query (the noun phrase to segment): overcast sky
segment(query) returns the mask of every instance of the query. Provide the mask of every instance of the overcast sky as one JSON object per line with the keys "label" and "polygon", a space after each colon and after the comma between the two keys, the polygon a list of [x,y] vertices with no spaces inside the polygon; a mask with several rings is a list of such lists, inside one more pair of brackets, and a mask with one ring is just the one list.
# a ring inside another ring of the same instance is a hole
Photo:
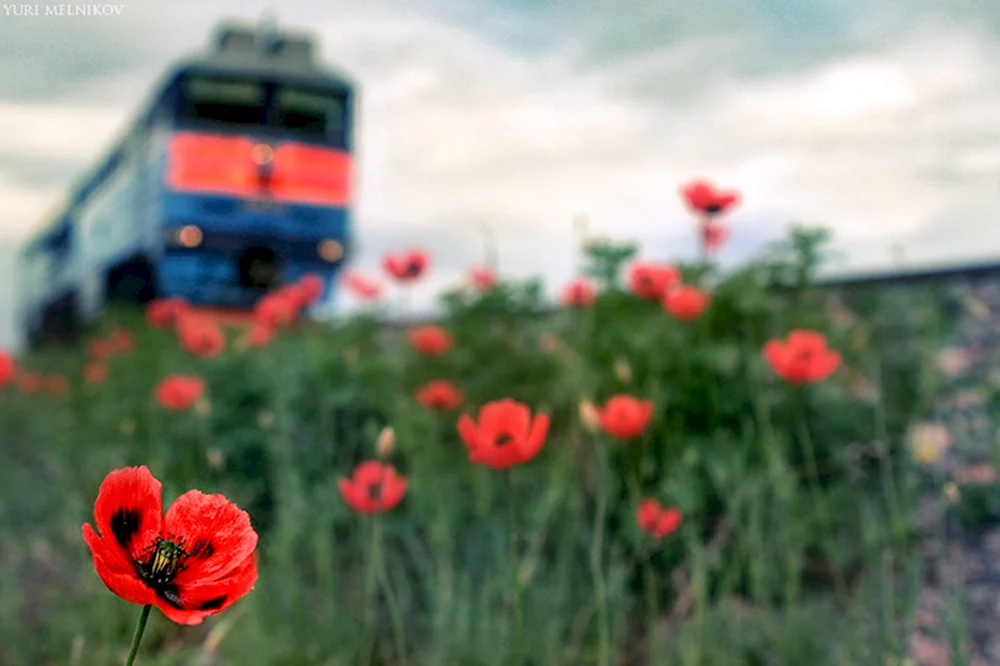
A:
{"label": "overcast sky", "polygon": [[281,26],[311,29],[321,40],[322,58],[350,73],[361,86],[356,219],[360,267],[375,270],[381,252],[419,244],[433,253],[437,262],[427,292],[453,281],[482,255],[481,224],[489,224],[498,235],[503,270],[517,276],[543,275],[554,289],[572,274],[575,261],[574,216],[587,214],[592,232],[639,239],[650,259],[692,254],[691,222],[677,196],[678,185],[700,175],[742,190],[746,201],[732,217],[733,236],[721,259],[734,262],[782,234],[790,220],[822,223],[832,228],[852,267],[886,264],[892,243],[901,244],[910,263],[1000,257],[1000,231],[995,212],[1000,199],[1000,3],[990,0],[707,0],[683,3],[664,0],[397,0],[264,2],[182,0],[160,3],[120,0],[121,13],[111,17],[0,17],[0,268],[0,346],[10,341],[11,254],[19,240],[38,226],[75,178],[102,154],[173,59],[203,47],[214,23],[224,17],[254,19],[270,8]]}

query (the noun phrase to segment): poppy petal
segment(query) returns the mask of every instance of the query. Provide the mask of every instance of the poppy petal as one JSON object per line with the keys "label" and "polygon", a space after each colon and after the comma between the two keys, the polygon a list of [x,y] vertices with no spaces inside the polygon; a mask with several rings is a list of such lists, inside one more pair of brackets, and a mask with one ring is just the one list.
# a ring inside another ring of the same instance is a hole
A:
{"label": "poppy petal", "polygon": [[110,591],[128,602],[143,605],[153,603],[156,596],[152,589],[148,587],[137,577],[133,566],[125,564],[111,546],[97,534],[89,524],[83,524],[83,538],[91,551],[96,571],[103,582]]}
{"label": "poppy petal", "polygon": [[383,482],[387,474],[385,467],[377,461],[365,461],[356,467],[353,474],[353,479],[356,485],[364,489],[369,486]]}
{"label": "poppy petal", "polygon": [[218,613],[226,609],[253,589],[258,576],[256,553],[252,553],[229,574],[224,578],[189,584],[179,588],[173,601],[158,597],[155,603],[167,617],[178,624],[193,625],[201,624],[205,617]]}
{"label": "poppy petal", "polygon": [[189,555],[185,563],[187,567],[176,576],[174,583],[180,587],[195,581],[225,576],[242,564],[256,548],[258,537],[251,524],[249,515],[221,494],[208,495],[196,490],[191,490],[180,496],[168,509],[164,522],[165,531],[174,535],[183,541],[183,546]]}
{"label": "poppy petal", "polygon": [[94,508],[94,520],[98,531],[112,553],[124,563],[135,562],[144,548],[153,543],[160,531],[162,519],[162,484],[152,475],[147,467],[129,467],[111,472],[101,484]]}
{"label": "poppy petal", "polygon": [[536,457],[543,447],[550,425],[550,417],[546,414],[537,414],[534,419],[530,431],[521,446],[521,461],[525,462]]}
{"label": "poppy petal", "polygon": [[821,381],[826,379],[832,375],[839,366],[841,362],[841,355],[835,351],[830,351],[820,356],[811,363],[808,372],[808,380],[813,381]]}
{"label": "poppy petal", "polygon": [[480,431],[473,419],[466,414],[462,414],[457,424],[457,429],[458,433],[468,448],[472,451],[479,449],[481,440]]}
{"label": "poppy petal", "polygon": [[656,522],[655,532],[655,536],[662,538],[674,532],[681,525],[682,519],[682,514],[677,508],[669,508],[661,511]]}
{"label": "poppy petal", "polygon": [[346,503],[355,511],[359,513],[373,513],[377,508],[374,501],[370,498],[365,490],[358,483],[346,478],[341,478],[338,482],[338,487]]}
{"label": "poppy petal", "polygon": [[660,508],[658,502],[652,499],[646,499],[641,502],[637,510],[636,515],[637,522],[642,530],[651,533],[655,528]]}
{"label": "poppy petal", "polygon": [[764,355],[767,361],[775,372],[780,375],[784,373],[787,367],[789,357],[788,350],[784,344],[778,340],[769,340],[764,347]]}
{"label": "poppy petal", "polygon": [[400,503],[404,496],[409,482],[392,471],[384,479],[382,486],[381,505],[382,510],[388,511],[393,509]]}

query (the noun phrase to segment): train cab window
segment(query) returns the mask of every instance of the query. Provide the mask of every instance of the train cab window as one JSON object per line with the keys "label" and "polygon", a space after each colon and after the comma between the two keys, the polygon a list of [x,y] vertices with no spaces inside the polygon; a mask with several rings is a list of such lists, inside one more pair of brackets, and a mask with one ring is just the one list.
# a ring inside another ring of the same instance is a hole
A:
{"label": "train cab window", "polygon": [[265,86],[259,82],[215,77],[194,76],[189,78],[184,82],[181,98],[180,115],[182,119],[200,122],[234,125],[258,125],[262,119],[266,96]]}
{"label": "train cab window", "polygon": [[325,91],[279,85],[276,89],[273,108],[269,124],[281,130],[289,130],[303,138],[343,146],[346,120],[346,100],[343,95]]}

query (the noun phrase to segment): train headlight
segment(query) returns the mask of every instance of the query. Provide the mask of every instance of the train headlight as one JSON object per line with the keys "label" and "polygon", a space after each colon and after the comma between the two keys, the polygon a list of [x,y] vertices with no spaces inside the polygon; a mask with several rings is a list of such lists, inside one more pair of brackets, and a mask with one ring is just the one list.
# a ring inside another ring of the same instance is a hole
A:
{"label": "train headlight", "polygon": [[201,229],[195,225],[187,225],[182,227],[168,230],[166,239],[168,244],[188,248],[195,248],[201,245],[204,239],[203,233]]}
{"label": "train headlight", "polygon": [[203,241],[203,234],[200,228],[194,225],[188,225],[181,228],[177,236],[179,244],[188,248],[194,248],[200,246]]}
{"label": "train headlight", "polygon": [[268,165],[273,161],[274,153],[273,149],[270,145],[264,144],[257,144],[252,148],[251,157],[252,159],[257,165],[262,166]]}
{"label": "train headlight", "polygon": [[342,244],[335,240],[327,239],[320,242],[317,247],[317,254],[324,260],[331,263],[338,261],[344,256],[344,248]]}

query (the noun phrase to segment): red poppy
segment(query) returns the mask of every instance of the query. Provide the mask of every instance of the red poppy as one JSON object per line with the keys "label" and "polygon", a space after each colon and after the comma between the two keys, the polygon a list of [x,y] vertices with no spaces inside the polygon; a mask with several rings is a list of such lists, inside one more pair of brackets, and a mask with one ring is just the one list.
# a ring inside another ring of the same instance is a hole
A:
{"label": "red poppy", "polygon": [[60,395],[66,393],[69,388],[69,383],[67,379],[60,375],[51,375],[44,378],[45,387],[51,394]]}
{"label": "red poppy", "polygon": [[259,324],[254,324],[246,335],[246,344],[254,348],[262,348],[271,344],[276,336],[276,330],[272,327]]}
{"label": "red poppy", "polygon": [[393,466],[376,461],[367,461],[357,465],[351,478],[341,478],[338,482],[339,489],[346,502],[354,511],[364,514],[380,513],[392,510],[400,503],[407,489],[407,480],[396,472]]}
{"label": "red poppy", "polygon": [[822,381],[831,376],[841,363],[841,355],[836,351],[828,349],[825,336],[815,331],[797,329],[790,332],[785,343],[775,338],[765,343],[764,356],[774,371],[790,383],[797,384]]}
{"label": "red poppy", "polygon": [[666,311],[677,319],[686,320],[695,319],[701,315],[711,302],[711,296],[694,286],[683,285],[668,291],[663,300],[663,304]]}
{"label": "red poppy", "polygon": [[182,347],[191,354],[202,357],[214,357],[222,353],[225,348],[225,334],[219,326],[210,320],[196,319],[184,317],[178,326],[178,335]]}
{"label": "red poppy", "polygon": [[711,221],[707,221],[700,226],[702,246],[706,252],[716,252],[728,238],[729,234],[729,230],[721,224]]}
{"label": "red poppy", "polygon": [[296,315],[300,314],[302,309],[306,308],[309,304],[309,295],[308,288],[300,283],[296,283],[283,286],[275,292],[275,295],[286,300],[295,311]]}
{"label": "red poppy", "polygon": [[158,402],[167,409],[174,411],[182,411],[190,408],[204,395],[205,387],[203,380],[197,377],[178,375],[170,375],[157,386],[155,396]]}
{"label": "red poppy", "polygon": [[498,281],[496,273],[491,269],[487,267],[475,267],[470,272],[470,280],[475,287],[481,291],[487,292],[493,289],[496,285]]}
{"label": "red poppy", "polygon": [[102,483],[94,507],[95,530],[89,523],[83,525],[83,537],[91,551],[96,571],[108,589],[126,601],[141,605],[155,604],[171,620],[179,624],[198,625],[207,617],[222,612],[253,589],[257,578],[256,548],[258,537],[247,514],[221,494],[206,495],[196,489],[183,493],[163,515],[161,483],[143,466],[125,468],[111,472]]}
{"label": "red poppy", "polygon": [[739,203],[740,199],[739,193],[735,191],[725,191],[717,189],[713,184],[704,180],[697,180],[681,188],[682,197],[690,208],[697,213],[710,216],[720,215]]}
{"label": "red poppy", "polygon": [[150,302],[146,309],[146,319],[148,324],[154,328],[169,328],[175,326],[189,309],[189,305],[183,298],[177,297],[155,300]]}
{"label": "red poppy", "polygon": [[292,299],[288,293],[279,291],[265,296],[259,300],[254,309],[253,318],[256,323],[273,328],[284,328],[292,325],[298,317],[299,304]]}
{"label": "red poppy", "polygon": [[463,399],[462,393],[450,382],[446,380],[435,380],[417,389],[415,393],[415,397],[418,403],[428,409],[445,410],[452,410],[459,406]]}
{"label": "red poppy", "polygon": [[85,379],[90,384],[102,384],[108,379],[109,373],[108,366],[102,362],[92,362],[85,367]]}
{"label": "red poppy", "polygon": [[379,283],[353,271],[348,271],[343,274],[343,279],[344,285],[352,294],[356,298],[361,301],[372,301],[376,300],[381,296],[382,288]]}
{"label": "red poppy", "polygon": [[114,352],[114,343],[110,340],[99,339],[91,342],[88,347],[88,354],[94,358],[103,360],[109,358]]}
{"label": "red poppy", "polygon": [[462,415],[457,424],[457,430],[468,449],[470,462],[485,465],[495,469],[505,469],[529,461],[538,455],[544,445],[550,424],[549,416],[545,414],[532,415],[529,406],[507,398],[485,404],[478,412],[478,423],[466,414]]}
{"label": "red poppy", "polygon": [[662,299],[668,289],[680,281],[680,273],[675,267],[665,264],[637,263],[630,269],[629,280],[631,291],[642,298]]}
{"label": "red poppy", "polygon": [[410,329],[407,333],[407,337],[412,347],[420,353],[433,356],[443,354],[452,348],[453,344],[452,336],[444,329],[435,325],[425,325]]}
{"label": "red poppy", "polygon": [[598,416],[602,427],[608,434],[621,439],[629,439],[644,433],[652,418],[653,404],[648,400],[639,400],[631,396],[620,394],[612,397],[608,400],[603,408],[598,408]]}
{"label": "red poppy", "polygon": [[42,376],[32,373],[21,373],[17,378],[17,385],[19,390],[23,393],[29,395],[37,393],[43,388],[44,380]]}
{"label": "red poppy", "polygon": [[383,259],[383,267],[392,277],[401,282],[409,282],[420,278],[428,269],[430,262],[430,256],[425,252],[420,250],[412,249],[396,255],[386,254]]}
{"label": "red poppy", "polygon": [[570,307],[587,307],[591,305],[596,298],[596,291],[593,285],[586,278],[577,278],[570,282],[564,289],[561,296],[561,300],[564,305]]}
{"label": "red poppy", "polygon": [[0,352],[0,389],[12,382],[13,382],[17,374],[17,368],[16,363],[12,357],[1,351]]}
{"label": "red poppy", "polygon": [[664,538],[679,528],[683,520],[682,512],[678,509],[673,507],[663,507],[656,499],[646,499],[641,502],[636,514],[639,527],[645,532],[651,536],[658,539]]}
{"label": "red poppy", "polygon": [[325,292],[325,285],[322,277],[317,274],[305,274],[299,281],[299,285],[304,293],[305,299],[307,305],[312,305],[322,300]]}
{"label": "red poppy", "polygon": [[111,333],[110,341],[115,351],[122,354],[127,354],[133,351],[135,347],[135,338],[133,333],[127,329],[119,328]]}

